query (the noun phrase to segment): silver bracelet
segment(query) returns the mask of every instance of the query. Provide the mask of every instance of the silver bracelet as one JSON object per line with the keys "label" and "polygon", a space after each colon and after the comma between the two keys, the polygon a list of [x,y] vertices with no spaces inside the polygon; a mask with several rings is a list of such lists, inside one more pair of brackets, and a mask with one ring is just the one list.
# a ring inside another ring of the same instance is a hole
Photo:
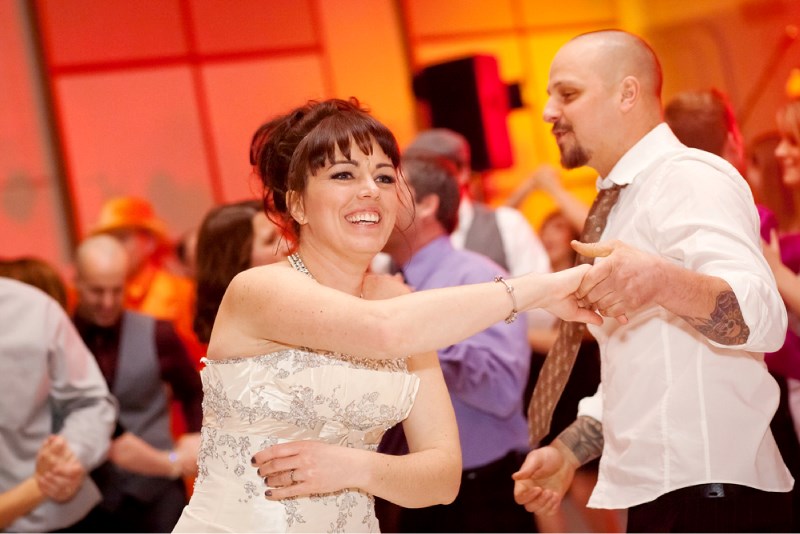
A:
{"label": "silver bracelet", "polygon": [[518,313],[517,304],[516,299],[514,293],[514,287],[509,284],[502,276],[497,276],[494,278],[494,282],[498,282],[503,284],[512,301],[512,310],[510,314],[504,319],[507,324],[513,323],[517,319]]}

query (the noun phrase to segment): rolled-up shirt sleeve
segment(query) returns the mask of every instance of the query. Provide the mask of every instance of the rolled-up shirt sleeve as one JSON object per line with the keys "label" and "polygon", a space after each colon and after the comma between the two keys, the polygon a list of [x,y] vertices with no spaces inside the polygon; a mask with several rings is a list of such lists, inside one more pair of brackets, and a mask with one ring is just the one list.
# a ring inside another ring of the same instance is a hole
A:
{"label": "rolled-up shirt sleeve", "polygon": [[578,417],[587,416],[592,418],[602,423],[603,404],[602,393],[602,383],[600,383],[595,394],[589,397],[586,397],[580,400],[578,406]]}
{"label": "rolled-up shirt sleeve", "polygon": [[[787,326],[787,314],[771,271],[762,253],[758,215],[748,186],[739,176],[727,174],[725,167],[717,168],[707,163],[679,158],[670,162],[659,176],[660,182],[647,200],[650,204],[647,214],[650,238],[660,255],[692,271],[721,278],[729,284],[737,299],[744,320],[750,331],[747,341],[740,345],[723,345],[709,340],[714,346],[758,352],[776,351],[783,344]],[[682,195],[668,194],[676,189],[682,191]]]}

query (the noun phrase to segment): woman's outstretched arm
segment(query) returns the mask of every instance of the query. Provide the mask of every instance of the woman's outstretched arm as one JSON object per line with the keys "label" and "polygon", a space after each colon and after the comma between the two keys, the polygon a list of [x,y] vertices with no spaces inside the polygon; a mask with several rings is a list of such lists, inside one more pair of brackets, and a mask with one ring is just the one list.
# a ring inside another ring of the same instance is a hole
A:
{"label": "woman's outstretched arm", "polygon": [[250,269],[234,279],[222,301],[209,348],[209,357],[218,359],[258,354],[267,340],[290,346],[301,346],[377,359],[394,358],[431,351],[458,342],[510,316],[514,301],[519,312],[542,307],[562,319],[600,324],[602,320],[598,315],[579,306],[574,294],[589,266],[581,266],[550,274],[530,274],[506,280],[513,289],[513,300],[503,283],[492,282],[422,291],[382,300],[360,299],[322,285],[282,264]]}

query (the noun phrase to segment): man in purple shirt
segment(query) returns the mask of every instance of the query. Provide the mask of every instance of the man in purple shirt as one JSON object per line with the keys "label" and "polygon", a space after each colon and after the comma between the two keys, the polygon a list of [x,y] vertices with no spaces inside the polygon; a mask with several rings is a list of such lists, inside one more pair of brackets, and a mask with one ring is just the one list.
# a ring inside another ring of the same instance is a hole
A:
{"label": "man in purple shirt", "polygon": [[[530,352],[526,335],[526,321],[523,317],[509,324],[501,322],[463,341],[439,351],[438,355],[454,407],[459,430],[463,459],[463,469],[460,493],[452,504],[419,509],[399,509],[399,532],[528,532],[536,530],[533,517],[514,503],[512,474],[521,464],[522,457],[528,449],[527,428],[522,409],[522,399],[530,362]],[[418,152],[410,152],[403,156],[402,169],[412,191],[415,211],[411,221],[400,220],[385,249],[413,289],[420,290],[483,282],[506,273],[502,268],[484,256],[470,251],[454,249],[448,237],[458,223],[459,190],[456,170],[448,161],[434,155]],[[381,451],[397,454],[403,453],[398,425],[381,444]]]}

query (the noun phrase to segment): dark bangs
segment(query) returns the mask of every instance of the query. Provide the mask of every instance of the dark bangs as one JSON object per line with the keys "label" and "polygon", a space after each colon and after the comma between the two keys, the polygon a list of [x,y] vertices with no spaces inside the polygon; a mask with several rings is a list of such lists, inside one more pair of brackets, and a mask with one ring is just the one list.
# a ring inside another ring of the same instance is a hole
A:
{"label": "dark bangs", "polygon": [[399,167],[400,157],[399,148],[395,137],[387,127],[366,113],[355,110],[351,112],[339,113],[324,118],[301,142],[293,156],[289,172],[291,190],[303,191],[306,177],[334,160],[337,146],[344,156],[350,159],[352,142],[365,154],[372,154],[373,139],[389,158],[395,168]]}

